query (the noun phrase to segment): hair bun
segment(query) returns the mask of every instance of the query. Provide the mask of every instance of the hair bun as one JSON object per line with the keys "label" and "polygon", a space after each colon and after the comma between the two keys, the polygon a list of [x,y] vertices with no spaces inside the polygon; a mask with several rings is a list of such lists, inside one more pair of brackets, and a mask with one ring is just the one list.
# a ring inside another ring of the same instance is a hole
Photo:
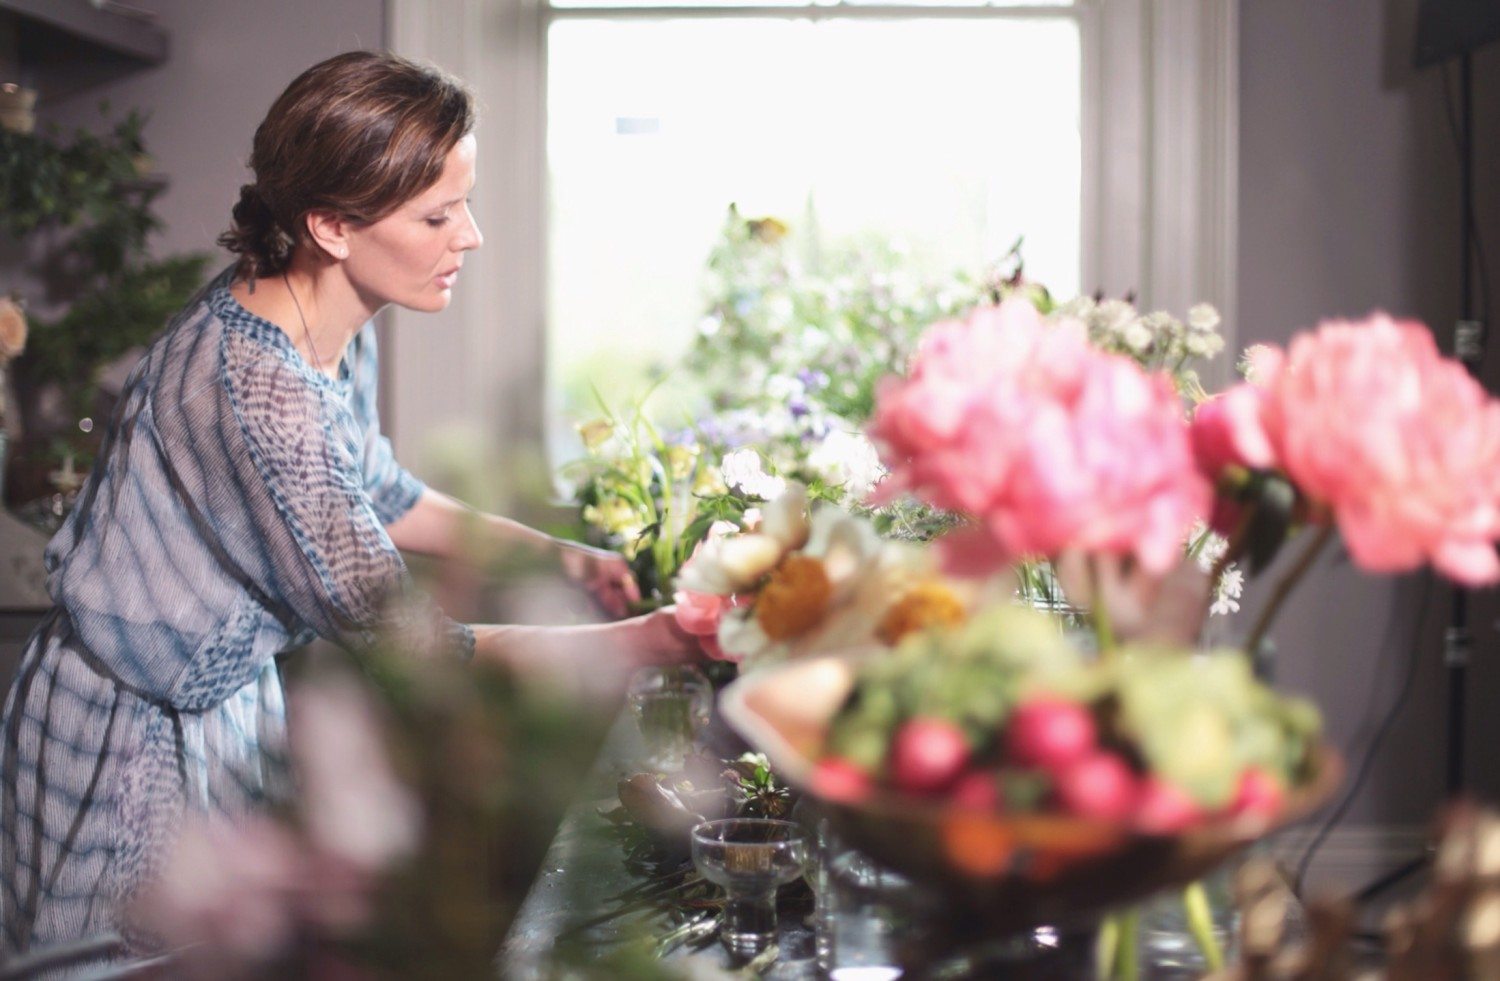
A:
{"label": "hair bun", "polygon": [[232,253],[240,255],[240,273],[244,278],[251,279],[279,274],[289,263],[294,244],[293,239],[286,233],[257,184],[252,183],[241,186],[239,200],[232,209],[232,227],[218,238],[218,243]]}

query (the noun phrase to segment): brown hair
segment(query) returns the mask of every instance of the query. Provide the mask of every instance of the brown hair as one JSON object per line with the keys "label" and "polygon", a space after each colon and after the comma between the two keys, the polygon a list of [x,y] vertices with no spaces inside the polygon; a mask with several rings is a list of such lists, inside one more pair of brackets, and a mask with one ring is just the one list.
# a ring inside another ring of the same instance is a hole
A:
{"label": "brown hair", "polygon": [[241,187],[240,200],[234,207],[232,228],[217,239],[220,245],[240,256],[238,274],[247,280],[280,273],[288,266],[295,244],[307,240],[306,214],[324,209],[361,225],[376,222],[439,179],[448,153],[475,126],[474,100],[462,83],[438,69],[386,53],[356,51],[335,56],[306,70],[279,96],[256,131],[249,165],[255,180]]}

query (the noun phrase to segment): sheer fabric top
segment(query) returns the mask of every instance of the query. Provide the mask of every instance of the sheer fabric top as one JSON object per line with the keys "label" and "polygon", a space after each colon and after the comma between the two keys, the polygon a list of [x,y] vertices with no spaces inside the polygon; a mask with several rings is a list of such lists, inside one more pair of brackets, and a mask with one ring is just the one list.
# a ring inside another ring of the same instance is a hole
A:
{"label": "sheer fabric top", "polygon": [[157,340],[130,376],[102,460],[45,557],[52,597],[68,612],[78,639],[119,681],[145,697],[190,710],[210,707],[250,681],[272,655],[319,635],[351,649],[368,645],[384,634],[416,647],[444,646],[471,657],[473,634],[412,594],[405,566],[384,527],[411,509],[423,491],[423,484],[397,464],[376,418],[377,355],[373,325],[368,323],[350,344],[336,380],[312,369],[282,330],[245,310],[227,290],[227,270]]}

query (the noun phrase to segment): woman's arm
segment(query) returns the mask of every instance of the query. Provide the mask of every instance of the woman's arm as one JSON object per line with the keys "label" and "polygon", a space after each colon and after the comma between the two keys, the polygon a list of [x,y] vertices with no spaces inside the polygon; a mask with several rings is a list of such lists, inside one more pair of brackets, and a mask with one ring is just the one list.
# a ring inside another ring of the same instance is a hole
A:
{"label": "woman's arm", "polygon": [[652,664],[679,663],[696,659],[702,651],[696,639],[678,627],[671,607],[642,616],[609,623],[574,626],[474,625],[476,663],[501,665],[527,676],[556,676],[588,687],[590,682],[607,684],[606,676],[621,677],[633,669]]}
{"label": "woman's arm", "polygon": [[556,547],[556,542],[550,536],[513,520],[476,511],[453,498],[426,487],[413,507],[385,528],[393,541],[401,551],[448,559],[457,557],[473,545],[467,537],[477,528],[485,541],[478,543],[486,548],[523,547],[533,550],[540,555]]}
{"label": "woman's arm", "polygon": [[496,550],[522,547],[544,561],[557,561],[566,576],[588,589],[611,615],[622,616],[641,595],[626,560],[619,554],[557,539],[512,519],[479,512],[440,492],[425,488],[413,507],[385,528],[396,546],[404,551],[450,559]]}

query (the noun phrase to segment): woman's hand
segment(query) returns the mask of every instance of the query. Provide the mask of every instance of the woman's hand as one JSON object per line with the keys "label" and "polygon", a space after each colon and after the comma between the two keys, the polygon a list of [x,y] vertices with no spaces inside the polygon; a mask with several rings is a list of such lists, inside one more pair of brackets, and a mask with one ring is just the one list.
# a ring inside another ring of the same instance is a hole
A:
{"label": "woman's hand", "polygon": [[627,561],[618,553],[573,542],[559,541],[558,546],[561,566],[568,579],[582,586],[591,593],[607,614],[617,618],[626,616],[631,604],[641,600],[640,591]]}
{"label": "woman's hand", "polygon": [[650,664],[683,663],[700,657],[698,640],[678,627],[673,609],[669,607],[651,613],[614,622],[575,626],[475,625],[475,660],[505,667],[526,677],[550,679],[580,693],[622,690],[631,671]]}

